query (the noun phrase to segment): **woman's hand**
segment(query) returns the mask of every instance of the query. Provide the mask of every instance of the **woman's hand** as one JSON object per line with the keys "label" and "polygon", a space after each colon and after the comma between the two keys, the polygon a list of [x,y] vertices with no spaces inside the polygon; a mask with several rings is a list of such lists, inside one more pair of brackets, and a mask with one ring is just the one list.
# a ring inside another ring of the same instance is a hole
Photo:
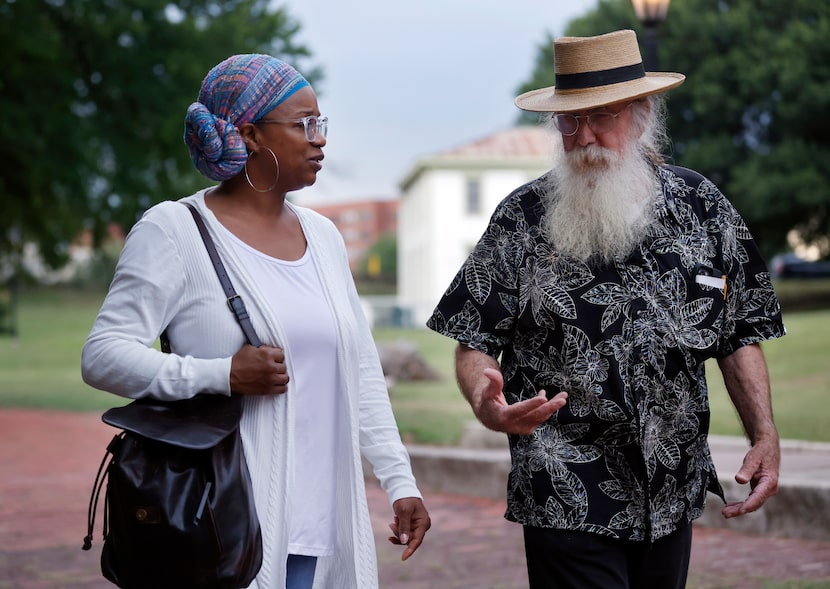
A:
{"label": "woman's hand", "polygon": [[263,345],[259,349],[246,343],[232,358],[230,378],[231,391],[238,394],[249,395],[272,395],[285,393],[289,379],[286,368],[284,351],[280,348]]}
{"label": "woman's hand", "polygon": [[390,542],[396,545],[403,545],[407,547],[402,554],[401,560],[405,561],[416,551],[421,544],[427,531],[431,526],[431,520],[423,503],[420,498],[411,497],[397,500],[393,505],[395,516],[394,521],[388,525],[394,535],[388,538]]}

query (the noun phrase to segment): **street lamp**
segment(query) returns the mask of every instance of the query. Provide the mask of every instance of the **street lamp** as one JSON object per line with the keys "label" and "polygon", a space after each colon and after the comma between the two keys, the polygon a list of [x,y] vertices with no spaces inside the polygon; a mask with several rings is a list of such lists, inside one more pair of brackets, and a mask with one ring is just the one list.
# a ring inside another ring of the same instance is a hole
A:
{"label": "street lamp", "polygon": [[645,68],[649,71],[659,71],[659,62],[657,49],[658,45],[657,28],[659,24],[665,20],[669,6],[670,0],[631,0],[638,20],[645,26],[645,43],[646,49]]}

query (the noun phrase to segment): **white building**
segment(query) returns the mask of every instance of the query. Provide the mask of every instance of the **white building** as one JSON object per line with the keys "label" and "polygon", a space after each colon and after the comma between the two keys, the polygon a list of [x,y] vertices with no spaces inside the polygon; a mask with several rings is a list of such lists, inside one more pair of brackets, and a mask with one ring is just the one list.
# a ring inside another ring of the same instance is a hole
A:
{"label": "white building", "polygon": [[526,126],[508,129],[455,149],[418,160],[401,182],[401,199],[398,214],[398,294],[400,306],[405,309],[414,326],[422,327],[431,314],[437,302],[482,234],[496,205],[519,186],[540,176],[550,168],[553,136],[543,128]]}

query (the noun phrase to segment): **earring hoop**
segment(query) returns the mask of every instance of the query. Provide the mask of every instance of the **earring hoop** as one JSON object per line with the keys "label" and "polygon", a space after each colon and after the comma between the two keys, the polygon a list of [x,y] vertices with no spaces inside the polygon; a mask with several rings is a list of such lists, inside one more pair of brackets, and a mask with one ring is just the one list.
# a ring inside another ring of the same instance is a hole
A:
{"label": "earring hoop", "polygon": [[[280,174],[280,169],[278,160],[276,155],[271,149],[266,146],[265,149],[271,154],[275,164],[276,170],[274,182],[267,189],[258,189],[253,183],[250,178],[247,167],[248,160],[246,160],[244,167],[244,171],[247,182],[252,189],[260,193],[270,192],[277,184]],[[252,156],[258,152],[250,152],[248,159]]]}

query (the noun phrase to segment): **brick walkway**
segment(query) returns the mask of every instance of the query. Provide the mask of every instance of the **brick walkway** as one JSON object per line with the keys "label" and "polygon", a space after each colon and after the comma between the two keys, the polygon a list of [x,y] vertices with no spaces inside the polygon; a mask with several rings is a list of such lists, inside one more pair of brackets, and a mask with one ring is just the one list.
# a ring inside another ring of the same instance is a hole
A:
{"label": "brick walkway", "polygon": [[[96,540],[92,553],[79,550],[85,531],[88,496],[104,447],[115,431],[101,423],[98,415],[0,409],[0,589],[111,589],[99,573],[100,525],[96,528]],[[424,491],[434,525],[422,549],[406,563],[399,562],[400,550],[385,541],[390,512],[384,493],[370,483],[368,493],[378,546],[381,586],[385,589],[520,589],[527,586],[520,527],[503,519],[504,502]],[[695,528],[689,589],[764,589],[771,582],[813,580],[809,589],[830,588],[830,542],[823,542],[742,535],[730,530]]]}

